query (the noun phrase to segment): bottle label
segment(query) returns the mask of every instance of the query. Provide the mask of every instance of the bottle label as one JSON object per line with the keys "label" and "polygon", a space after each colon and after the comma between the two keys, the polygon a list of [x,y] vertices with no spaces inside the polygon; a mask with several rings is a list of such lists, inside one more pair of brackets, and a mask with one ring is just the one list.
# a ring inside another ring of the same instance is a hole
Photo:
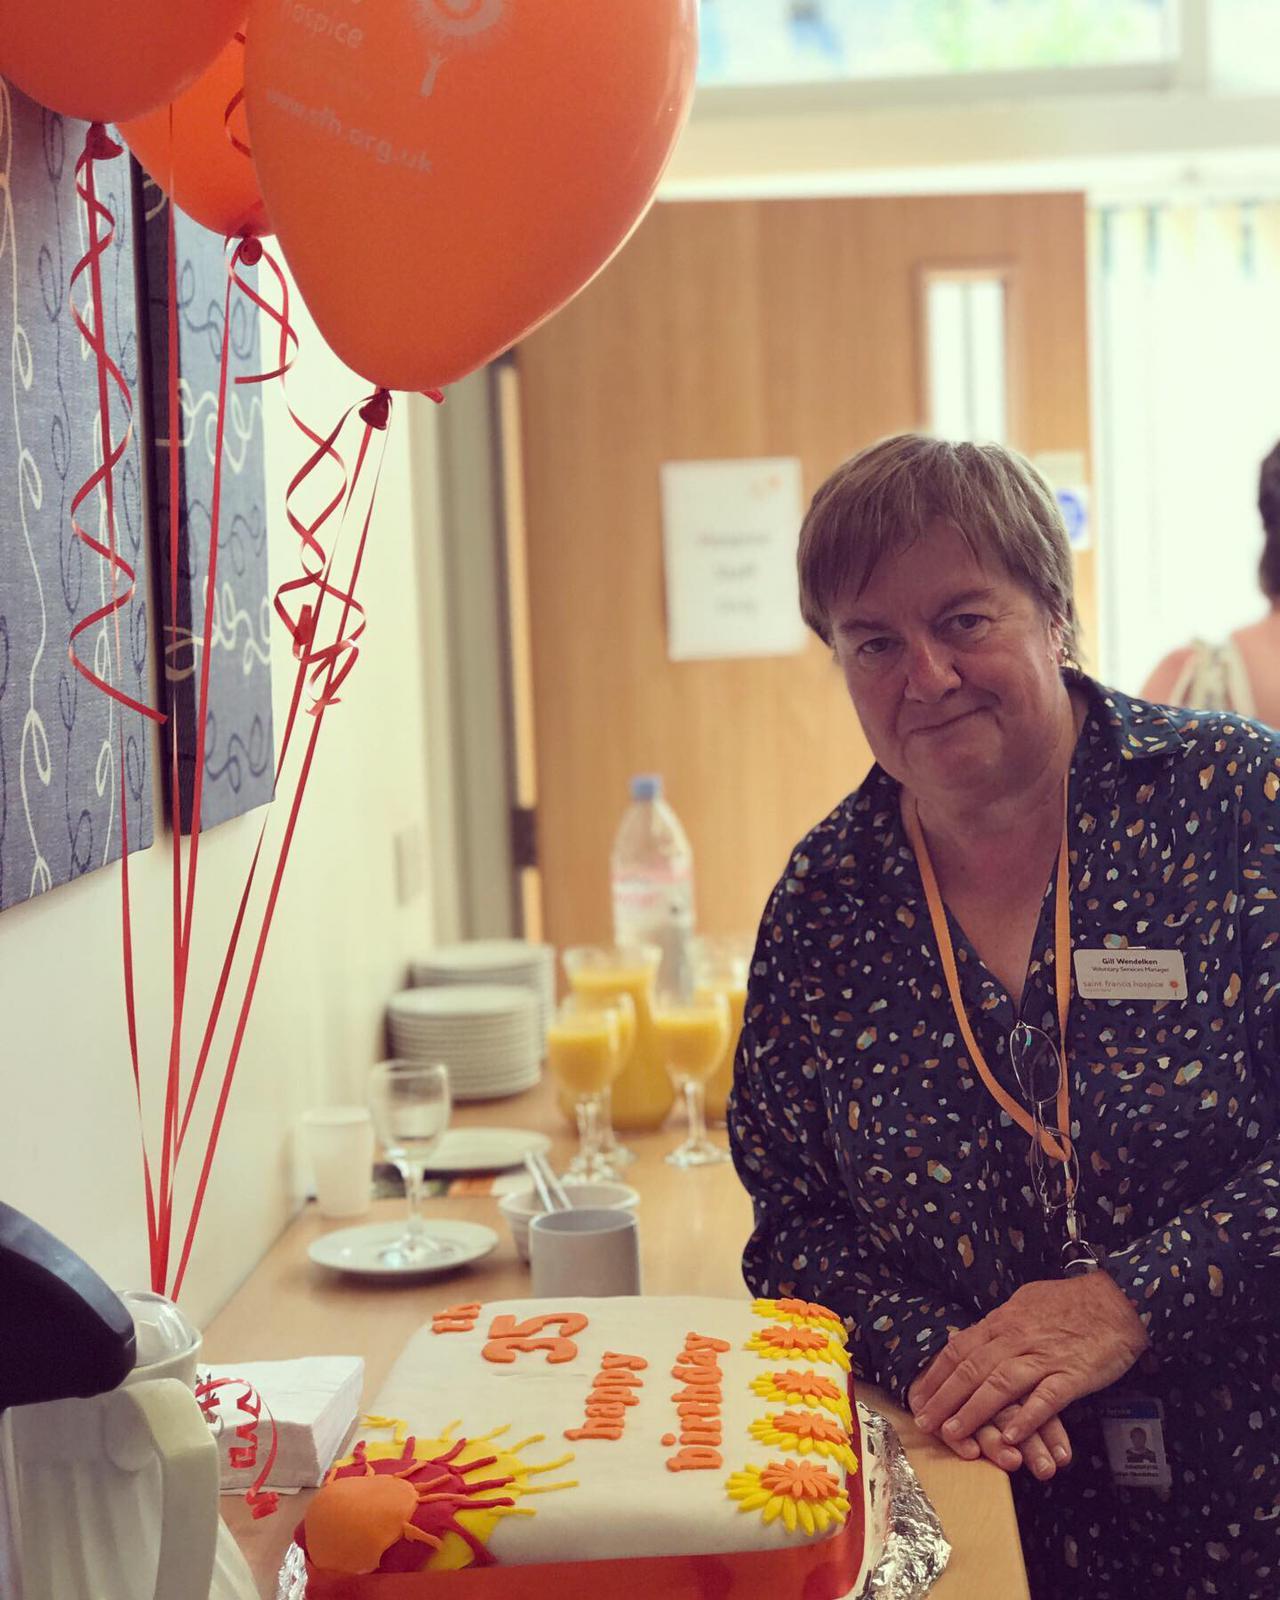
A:
{"label": "bottle label", "polygon": [[693,924],[693,907],[692,886],[688,879],[671,879],[624,880],[613,885],[614,919],[625,923],[631,928],[652,927],[656,929],[669,924]]}
{"label": "bottle label", "polygon": [[691,994],[693,983],[692,943],[694,928],[693,886],[690,878],[679,877],[614,880],[613,903],[615,938],[619,943],[648,943],[656,946],[663,952],[658,975],[659,986]]}

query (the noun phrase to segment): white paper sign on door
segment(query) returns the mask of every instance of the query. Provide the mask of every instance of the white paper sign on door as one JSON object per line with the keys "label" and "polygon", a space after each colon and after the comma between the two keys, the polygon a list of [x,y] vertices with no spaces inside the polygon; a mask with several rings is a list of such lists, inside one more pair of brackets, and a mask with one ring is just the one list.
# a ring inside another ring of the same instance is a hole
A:
{"label": "white paper sign on door", "polygon": [[800,614],[795,564],[798,534],[803,515],[801,462],[796,458],[765,458],[740,460],[667,462],[661,467],[669,656],[672,661],[800,653],[806,645],[806,629]]}

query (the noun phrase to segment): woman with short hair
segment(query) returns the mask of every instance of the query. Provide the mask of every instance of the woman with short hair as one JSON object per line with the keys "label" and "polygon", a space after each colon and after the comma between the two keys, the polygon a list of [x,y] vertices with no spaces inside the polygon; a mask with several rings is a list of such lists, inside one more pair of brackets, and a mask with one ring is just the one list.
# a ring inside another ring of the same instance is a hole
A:
{"label": "woman with short hair", "polygon": [[803,615],[832,649],[877,762],[866,779],[795,851],[765,910],[753,964],[729,1122],[735,1159],[756,1211],[743,1271],[754,1293],[821,1299],[846,1317],[857,1371],[910,1405],[920,1425],[967,1459],[985,1457],[1010,1471],[1035,1600],[1280,1595],[1280,1329],[1280,1107],[1275,1046],[1280,970],[1280,742],[1240,719],[1170,712],[1104,689],[1077,668],[1069,544],[1051,493],[1029,464],[1008,450],[902,435],[854,456],[815,495],[800,538]]}

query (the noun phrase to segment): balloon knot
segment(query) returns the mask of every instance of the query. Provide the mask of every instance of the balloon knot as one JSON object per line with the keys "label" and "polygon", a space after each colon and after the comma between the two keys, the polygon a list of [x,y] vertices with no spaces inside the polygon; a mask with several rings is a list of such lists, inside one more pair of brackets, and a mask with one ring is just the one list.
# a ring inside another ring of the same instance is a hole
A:
{"label": "balloon knot", "polygon": [[385,430],[388,425],[391,407],[391,395],[387,389],[381,388],[375,392],[360,410],[359,415],[368,426],[380,430]]}
{"label": "balloon knot", "polygon": [[241,239],[237,252],[241,261],[248,266],[254,266],[260,261],[263,253],[263,247],[260,239],[255,236],[246,236]]}
{"label": "balloon knot", "polygon": [[91,124],[86,134],[85,151],[91,160],[106,160],[113,159],[122,153],[123,147],[109,136],[104,125],[98,121]]}
{"label": "balloon knot", "polygon": [[445,397],[443,390],[438,388],[434,388],[422,391],[425,397],[439,405],[444,403]]}

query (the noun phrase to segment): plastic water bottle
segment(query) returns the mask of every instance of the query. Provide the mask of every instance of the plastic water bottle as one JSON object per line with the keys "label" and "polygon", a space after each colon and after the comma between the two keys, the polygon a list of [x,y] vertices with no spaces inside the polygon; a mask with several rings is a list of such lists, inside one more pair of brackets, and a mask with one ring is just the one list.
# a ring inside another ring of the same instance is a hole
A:
{"label": "plastic water bottle", "polygon": [[689,996],[693,987],[693,936],[695,927],[692,848],[678,818],[662,794],[662,778],[657,775],[640,775],[631,780],[631,803],[621,819],[611,855],[611,885],[615,944],[647,943],[655,944],[662,952],[658,986]]}

